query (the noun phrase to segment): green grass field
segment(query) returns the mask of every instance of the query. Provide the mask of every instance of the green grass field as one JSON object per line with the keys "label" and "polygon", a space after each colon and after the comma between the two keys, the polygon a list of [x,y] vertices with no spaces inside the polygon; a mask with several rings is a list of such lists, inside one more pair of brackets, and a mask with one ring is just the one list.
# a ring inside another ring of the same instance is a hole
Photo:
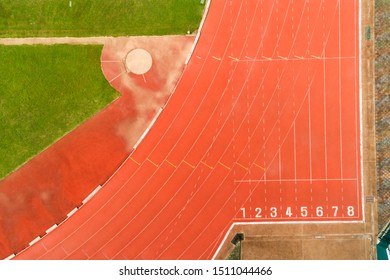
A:
{"label": "green grass field", "polygon": [[46,37],[51,36],[55,37],[64,36],[107,36],[140,35],[186,34],[189,29],[190,33],[197,28],[201,19],[204,6],[197,0],[71,0],[0,0],[0,37]]}
{"label": "green grass field", "polygon": [[[102,46],[53,45],[55,46],[0,46],[0,168],[0,179],[4,177],[67,133],[95,114],[120,95],[110,87],[100,70],[100,58]],[[78,37],[105,36],[156,35],[185,34],[189,31],[192,32],[198,28],[204,7],[199,0],[32,0],[0,0],[0,37],[54,37],[73,36]]]}
{"label": "green grass field", "polygon": [[0,139],[0,179],[6,175],[64,135],[95,114],[120,95],[106,81],[100,69],[100,58],[102,46],[84,46],[54,45],[52,46],[0,46]]}

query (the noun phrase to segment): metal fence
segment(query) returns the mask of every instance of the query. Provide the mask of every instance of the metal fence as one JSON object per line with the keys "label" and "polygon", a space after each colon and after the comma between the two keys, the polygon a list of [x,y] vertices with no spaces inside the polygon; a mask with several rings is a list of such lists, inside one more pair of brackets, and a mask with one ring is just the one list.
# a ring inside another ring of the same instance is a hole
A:
{"label": "metal fence", "polygon": [[378,205],[378,221],[379,231],[383,228],[390,219],[390,113],[390,25],[390,0],[376,0],[375,5],[375,78],[376,104],[376,139],[377,161],[377,183]]}

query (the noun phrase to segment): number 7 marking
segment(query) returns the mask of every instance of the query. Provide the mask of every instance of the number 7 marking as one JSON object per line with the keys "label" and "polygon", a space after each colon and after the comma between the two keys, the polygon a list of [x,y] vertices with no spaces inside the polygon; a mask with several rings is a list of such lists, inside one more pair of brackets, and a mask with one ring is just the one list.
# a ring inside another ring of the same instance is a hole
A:
{"label": "number 7 marking", "polygon": [[332,206],[333,211],[334,209],[333,216],[336,217],[337,216],[338,210],[338,206]]}

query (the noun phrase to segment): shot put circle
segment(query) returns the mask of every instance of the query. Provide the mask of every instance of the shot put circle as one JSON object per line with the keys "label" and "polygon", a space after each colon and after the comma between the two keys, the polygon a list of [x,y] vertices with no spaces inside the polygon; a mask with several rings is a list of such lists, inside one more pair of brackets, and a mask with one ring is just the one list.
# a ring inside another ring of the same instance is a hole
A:
{"label": "shot put circle", "polygon": [[128,53],[126,57],[125,64],[127,71],[135,74],[140,75],[144,74],[149,71],[152,66],[152,57],[149,52],[143,49],[138,48],[132,50]]}

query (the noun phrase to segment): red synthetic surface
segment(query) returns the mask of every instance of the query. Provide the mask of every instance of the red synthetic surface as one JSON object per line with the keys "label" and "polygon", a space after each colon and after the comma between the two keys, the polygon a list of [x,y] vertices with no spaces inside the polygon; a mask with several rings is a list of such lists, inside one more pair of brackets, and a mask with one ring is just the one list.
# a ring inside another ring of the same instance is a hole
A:
{"label": "red synthetic surface", "polygon": [[[166,36],[168,37],[128,38],[115,38],[105,45],[102,52],[102,69],[107,80],[123,95],[105,109],[51,146],[0,182],[0,256],[4,258],[25,248],[34,238],[45,233],[53,224],[62,222],[70,211],[81,204],[84,199],[100,184],[105,182],[129,155],[134,145],[145,130],[158,110],[165,104],[183,70],[190,49],[194,41],[194,36]],[[154,68],[142,77],[126,73],[123,61],[129,51],[137,47],[147,48],[154,58]]]}
{"label": "red synthetic surface", "polygon": [[320,221],[356,221],[362,219],[360,164],[359,51],[359,12],[358,1],[336,0],[310,1],[303,0],[277,1],[225,1],[213,0],[199,40],[192,57],[173,95],[148,135],[101,191],[58,228],[15,258],[18,259],[211,259],[233,222]]}

